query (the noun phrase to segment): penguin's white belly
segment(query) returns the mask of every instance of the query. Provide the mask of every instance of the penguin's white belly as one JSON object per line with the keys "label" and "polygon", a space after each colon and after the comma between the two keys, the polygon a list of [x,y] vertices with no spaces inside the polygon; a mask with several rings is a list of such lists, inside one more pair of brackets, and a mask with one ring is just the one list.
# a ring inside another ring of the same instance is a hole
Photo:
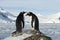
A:
{"label": "penguin's white belly", "polygon": [[[34,29],[35,25],[35,19],[33,22],[33,27],[32,30],[36,30]],[[31,25],[32,17],[31,15],[30,18],[30,25]],[[31,26],[31,27],[32,27],[32,26]]]}
{"label": "penguin's white belly", "polygon": [[32,30],[34,30],[35,25],[35,21],[33,21],[33,26]]}
{"label": "penguin's white belly", "polygon": [[31,15],[29,21],[30,21],[30,25],[31,25],[32,17]]}
{"label": "penguin's white belly", "polygon": [[32,16],[29,16],[29,21],[28,19],[30,27],[32,28],[31,22],[32,20]]}

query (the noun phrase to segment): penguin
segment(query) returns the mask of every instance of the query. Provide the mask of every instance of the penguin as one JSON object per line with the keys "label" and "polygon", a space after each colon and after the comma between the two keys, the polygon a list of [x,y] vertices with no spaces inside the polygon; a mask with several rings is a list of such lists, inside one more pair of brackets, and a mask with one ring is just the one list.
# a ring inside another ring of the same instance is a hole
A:
{"label": "penguin", "polygon": [[27,13],[23,11],[22,13],[21,11],[17,17],[16,22],[16,31],[11,34],[21,33],[22,32],[22,28],[24,28],[24,14]]}
{"label": "penguin", "polygon": [[29,12],[25,15],[31,17],[31,22],[32,30],[36,30],[36,31],[40,32],[39,29],[39,21],[37,16],[31,12]]}

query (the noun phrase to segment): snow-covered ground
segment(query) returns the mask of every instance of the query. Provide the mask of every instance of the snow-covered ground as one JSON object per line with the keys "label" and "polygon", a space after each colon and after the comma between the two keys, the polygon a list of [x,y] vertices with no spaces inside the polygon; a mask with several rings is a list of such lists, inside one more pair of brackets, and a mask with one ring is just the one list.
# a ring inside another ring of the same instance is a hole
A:
{"label": "snow-covered ground", "polygon": [[[21,40],[26,37],[30,36],[32,34],[28,35],[30,34],[23,34],[23,36],[13,37],[11,37],[11,33],[16,30],[15,29],[15,27],[16,29],[15,24],[8,24],[0,23],[0,40],[10,40],[8,39],[13,40]],[[60,24],[50,24],[52,23],[48,24],[50,23],[46,24],[48,23],[45,24],[41,23],[39,27],[41,32],[42,32],[46,35],[50,37],[54,40],[60,40]],[[30,29],[32,28],[28,26],[31,26],[29,24],[24,26],[26,27],[23,29]]]}

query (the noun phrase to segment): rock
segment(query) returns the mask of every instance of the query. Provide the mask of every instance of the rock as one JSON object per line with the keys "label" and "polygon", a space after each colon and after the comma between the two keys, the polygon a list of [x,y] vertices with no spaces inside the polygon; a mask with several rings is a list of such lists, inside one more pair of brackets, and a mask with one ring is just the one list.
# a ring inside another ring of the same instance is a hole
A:
{"label": "rock", "polygon": [[21,36],[21,34],[25,34],[24,33],[28,34],[32,34],[32,35],[26,38],[25,36],[24,40],[52,40],[51,37],[46,36],[46,35],[39,31],[33,30],[23,30],[22,33],[17,33],[13,35],[13,37],[16,36],[14,37]]}
{"label": "rock", "polygon": [[24,39],[25,40],[52,40],[51,37],[45,36],[46,35],[37,34],[33,34],[33,35]]}

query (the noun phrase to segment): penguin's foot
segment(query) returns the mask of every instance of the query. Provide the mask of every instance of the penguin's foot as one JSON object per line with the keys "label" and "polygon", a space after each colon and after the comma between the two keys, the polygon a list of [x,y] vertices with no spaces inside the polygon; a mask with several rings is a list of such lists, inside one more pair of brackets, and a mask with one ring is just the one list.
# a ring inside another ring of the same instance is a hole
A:
{"label": "penguin's foot", "polygon": [[35,34],[46,35],[41,32],[36,30],[35,30],[31,30],[31,32],[30,33]]}
{"label": "penguin's foot", "polygon": [[39,31],[36,32],[39,33],[41,35],[45,35],[45,34]]}
{"label": "penguin's foot", "polygon": [[31,30],[30,33],[35,34],[38,32],[35,30]]}
{"label": "penguin's foot", "polygon": [[12,33],[12,36],[15,37],[23,34],[21,33],[23,32],[21,32],[16,31]]}

